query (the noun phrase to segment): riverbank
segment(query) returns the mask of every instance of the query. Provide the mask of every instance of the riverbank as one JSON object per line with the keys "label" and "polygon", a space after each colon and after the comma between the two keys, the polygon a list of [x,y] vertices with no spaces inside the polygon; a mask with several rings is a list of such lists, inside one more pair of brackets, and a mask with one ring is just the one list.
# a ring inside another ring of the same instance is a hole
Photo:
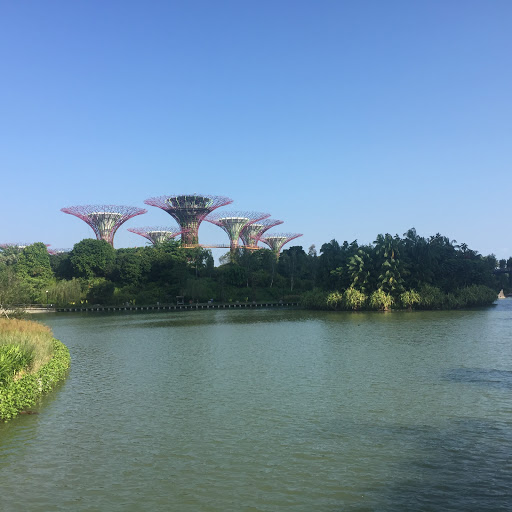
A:
{"label": "riverbank", "polygon": [[65,377],[70,365],[70,356],[69,351],[65,345],[54,338],[50,328],[32,321],[0,319],[0,421],[11,419],[20,412],[33,405],[41,395],[53,389],[55,385]]}

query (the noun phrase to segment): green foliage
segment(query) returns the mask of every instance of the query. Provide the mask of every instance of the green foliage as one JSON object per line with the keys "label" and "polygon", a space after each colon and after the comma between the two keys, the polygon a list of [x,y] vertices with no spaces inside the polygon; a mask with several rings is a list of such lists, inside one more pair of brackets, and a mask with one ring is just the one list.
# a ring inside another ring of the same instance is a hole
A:
{"label": "green foliage", "polygon": [[217,269],[217,274],[227,285],[238,286],[242,286],[246,285],[247,281],[247,272],[244,268],[237,264],[233,263],[228,263],[230,264],[223,265]]}
{"label": "green foliage", "polygon": [[184,295],[194,301],[279,300],[286,296],[304,295],[303,303],[315,308],[355,310],[364,309],[389,309],[391,299],[393,307],[424,309],[460,308],[492,302],[491,294],[467,288],[479,286],[494,290],[512,291],[512,273],[493,274],[495,267],[508,268],[506,259],[498,262],[493,255],[482,256],[464,244],[458,244],[439,234],[427,238],[419,236],[413,227],[403,237],[379,234],[372,244],[359,246],[357,241],[339,243],[334,239],[322,245],[318,256],[313,246],[307,253],[298,245],[283,251],[278,261],[268,249],[253,251],[241,249],[227,255],[225,262],[215,269],[210,251],[199,248],[183,250],[178,242],[171,241],[153,246],[114,250],[107,242],[89,239],[79,242],[70,253],[49,257],[41,243],[22,250],[10,247],[0,250],[0,304],[46,302],[47,290],[49,303],[63,306],[87,299],[89,304],[118,305],[126,303],[145,304],[174,302],[177,295]]}
{"label": "green foliage", "polygon": [[30,278],[45,281],[50,280],[53,276],[50,264],[49,255],[45,244],[41,243],[36,243],[24,248],[21,252],[15,265],[16,273],[20,278],[25,279]]}
{"label": "green foliage", "polygon": [[446,295],[437,287],[428,284],[424,284],[419,291],[420,297],[419,307],[422,309],[443,309],[446,298]]}
{"label": "green foliage", "polygon": [[307,292],[302,295],[301,305],[307,309],[319,310],[323,310],[328,309],[327,304],[327,293],[322,290],[316,289],[311,291]]}
{"label": "green foliage", "polygon": [[340,293],[336,291],[332,292],[327,295],[326,303],[328,307],[333,309],[335,310],[339,309],[342,305],[343,299],[343,294]]}
{"label": "green foliage", "polygon": [[116,258],[114,268],[111,276],[112,280],[121,285],[132,285],[139,286],[146,281],[151,268],[151,261],[148,252],[143,249],[121,249],[116,252]]}
{"label": "green foliage", "polygon": [[89,279],[95,277],[107,277],[111,271],[115,262],[116,254],[114,248],[107,242],[103,240],[89,239],[85,239],[76,244],[70,254],[69,259],[73,275],[77,277],[81,277]]}
{"label": "green foliage", "polygon": [[91,285],[89,289],[86,297],[89,304],[102,304],[100,305],[112,304],[115,287],[114,283],[108,280],[101,278],[97,278]]}
{"label": "green foliage", "polygon": [[17,415],[19,411],[23,410],[33,405],[40,396],[54,388],[57,383],[65,377],[70,365],[70,356],[68,348],[57,340],[53,340],[53,358],[41,368],[37,373],[25,375],[19,379],[8,382],[4,385],[0,385],[0,420],[7,420],[12,418]]}
{"label": "green foliage", "polygon": [[381,310],[386,311],[390,310],[394,302],[394,300],[392,296],[384,291],[383,289],[379,288],[370,295],[369,300],[369,305],[371,309],[376,310]]}
{"label": "green foliage", "polygon": [[0,318],[0,347],[7,346],[17,346],[22,352],[31,356],[31,370],[36,371],[51,358],[53,351],[53,336],[51,330],[46,326],[37,322],[29,321],[25,320]]}
{"label": "green foliage", "polygon": [[416,305],[420,304],[421,300],[420,294],[414,290],[408,290],[400,294],[400,303],[403,308],[411,309]]}
{"label": "green foliage", "polygon": [[200,279],[191,278],[188,279],[184,289],[184,295],[186,300],[192,300],[195,302],[206,302],[211,299],[215,297],[216,293],[216,289],[215,284],[211,279],[206,278]]}
{"label": "green foliage", "polygon": [[54,275],[57,279],[70,279],[73,277],[73,273],[70,261],[70,252],[63,252],[65,253],[49,254],[50,264],[51,268]]}
{"label": "green foliage", "polygon": [[497,299],[497,294],[495,290],[483,285],[472,285],[457,291],[456,295],[458,306],[462,308],[469,307],[485,306]]}
{"label": "green foliage", "polygon": [[400,248],[401,242],[397,235],[394,239],[391,235],[387,234],[384,236],[379,234],[375,242],[375,255],[379,272],[377,282],[379,287],[387,293],[394,296],[400,294],[403,289],[403,283],[402,272],[403,266],[400,260]]}
{"label": "green foliage", "polygon": [[33,290],[30,284],[17,275],[12,267],[7,267],[0,268],[0,305],[7,305],[31,303],[33,298]]}
{"label": "green foliage", "polygon": [[312,273],[317,279],[319,283],[323,288],[332,290],[337,289],[343,289],[349,287],[352,283],[352,277],[347,270],[349,262],[354,255],[358,252],[358,245],[356,240],[349,244],[346,240],[341,246],[337,241],[333,239],[328,243],[322,245],[320,251],[321,255],[319,257],[309,256],[309,261],[312,266]]}
{"label": "green foliage", "polygon": [[6,385],[20,370],[25,369],[32,363],[34,357],[32,353],[23,349],[17,345],[0,345],[0,385]]}
{"label": "green foliage", "polygon": [[83,297],[81,281],[73,277],[70,281],[62,280],[52,283],[48,288],[48,298],[49,304],[60,306],[66,306],[72,304],[79,304]]}
{"label": "green foliage", "polygon": [[371,256],[372,252],[371,247],[365,246],[358,249],[358,251],[349,258],[346,265],[347,272],[350,282],[350,287],[356,288],[364,293],[367,293],[374,288],[375,276],[375,266]]}
{"label": "green foliage", "polygon": [[363,309],[366,305],[367,300],[367,296],[362,292],[350,286],[343,294],[343,305],[345,309],[350,310],[359,310]]}

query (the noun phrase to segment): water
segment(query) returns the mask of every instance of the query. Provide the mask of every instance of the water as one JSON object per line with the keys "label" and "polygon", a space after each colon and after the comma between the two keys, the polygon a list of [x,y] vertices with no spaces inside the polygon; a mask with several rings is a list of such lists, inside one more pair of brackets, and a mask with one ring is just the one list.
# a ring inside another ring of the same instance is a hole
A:
{"label": "water", "polygon": [[0,426],[0,511],[237,511],[393,511],[430,510],[485,511],[512,510],[512,300],[503,300],[490,309],[460,312],[368,313],[360,314],[269,310],[107,314],[65,314],[41,317],[71,350],[73,367],[67,380],[35,408],[40,414],[20,417]]}

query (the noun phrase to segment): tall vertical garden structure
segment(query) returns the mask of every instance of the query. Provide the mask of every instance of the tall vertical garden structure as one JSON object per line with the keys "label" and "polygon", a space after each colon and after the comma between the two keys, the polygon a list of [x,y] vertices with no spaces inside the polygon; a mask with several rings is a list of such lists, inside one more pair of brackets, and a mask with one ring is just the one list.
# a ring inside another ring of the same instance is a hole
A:
{"label": "tall vertical garden structure", "polygon": [[298,237],[302,236],[302,234],[283,233],[271,234],[261,238],[259,240],[269,246],[271,250],[275,253],[277,259],[279,259],[280,252],[282,248],[285,244]]}
{"label": "tall vertical garden structure", "polygon": [[254,250],[258,249],[258,242],[265,232],[275,226],[283,223],[283,221],[281,220],[266,218],[247,224],[241,231],[240,236],[242,240],[246,249]]}
{"label": "tall vertical garden structure", "polygon": [[167,242],[173,239],[184,232],[178,228],[156,226],[154,227],[128,228],[128,231],[139,235],[144,237],[150,241],[153,245],[157,245],[161,243]]}
{"label": "tall vertical garden structure", "polygon": [[230,249],[233,253],[238,247],[238,243],[242,230],[251,224],[266,218],[270,217],[270,214],[259,212],[235,211],[223,212],[216,212],[206,217],[205,220],[218,226],[226,232],[230,240]]}
{"label": "tall vertical garden structure", "polygon": [[146,209],[128,206],[108,205],[85,205],[81,206],[73,206],[60,209],[63,212],[78,217],[88,224],[93,230],[98,240],[104,240],[113,246],[114,236],[117,230],[121,225],[132,217],[146,213]]}
{"label": "tall vertical garden structure", "polygon": [[162,209],[174,218],[179,225],[182,231],[182,242],[184,246],[197,246],[199,242],[198,237],[199,226],[204,219],[215,210],[220,207],[230,204],[234,201],[229,198],[221,196],[215,196],[193,193],[195,194],[162,196],[147,199],[143,202],[148,205],[157,207]]}

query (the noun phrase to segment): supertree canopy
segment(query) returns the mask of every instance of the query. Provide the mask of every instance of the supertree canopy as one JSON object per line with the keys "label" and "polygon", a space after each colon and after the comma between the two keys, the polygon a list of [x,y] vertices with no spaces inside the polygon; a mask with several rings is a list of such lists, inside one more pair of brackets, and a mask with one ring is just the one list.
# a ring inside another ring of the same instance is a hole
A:
{"label": "supertree canopy", "polygon": [[271,215],[260,212],[245,212],[236,211],[222,212],[217,212],[206,217],[205,220],[214,224],[220,227],[228,234],[230,241],[230,246],[231,250],[235,250],[238,246],[238,242],[242,230],[248,225],[261,220],[267,218]]}
{"label": "supertree canopy", "polygon": [[159,227],[148,227],[132,228],[128,228],[128,231],[135,233],[146,238],[154,245],[169,241],[179,235],[184,231],[178,228],[168,227]]}
{"label": "supertree canopy", "polygon": [[275,226],[283,223],[283,221],[269,218],[265,218],[248,224],[241,230],[240,236],[246,248],[251,249],[256,249],[258,248],[257,244],[259,240],[265,232]]}
{"label": "supertree canopy", "polygon": [[284,245],[294,239],[302,236],[302,234],[282,233],[276,234],[270,234],[265,237],[261,237],[260,239],[263,243],[267,244],[276,255],[277,260],[281,250]]}
{"label": "supertree canopy", "polygon": [[83,206],[74,206],[62,208],[61,211],[68,214],[74,215],[83,220],[92,228],[95,233],[98,240],[104,240],[113,246],[113,242],[114,236],[118,228],[126,221],[135,216],[146,213],[148,210],[135,207],[111,205],[85,205]]}
{"label": "supertree canopy", "polygon": [[198,230],[201,223],[211,212],[220,207],[224,206],[233,202],[230,198],[219,196],[213,196],[193,193],[186,195],[163,196],[151,198],[144,201],[145,204],[161,208],[168,213],[177,221],[183,232],[182,237],[182,241],[184,245],[198,245]]}

